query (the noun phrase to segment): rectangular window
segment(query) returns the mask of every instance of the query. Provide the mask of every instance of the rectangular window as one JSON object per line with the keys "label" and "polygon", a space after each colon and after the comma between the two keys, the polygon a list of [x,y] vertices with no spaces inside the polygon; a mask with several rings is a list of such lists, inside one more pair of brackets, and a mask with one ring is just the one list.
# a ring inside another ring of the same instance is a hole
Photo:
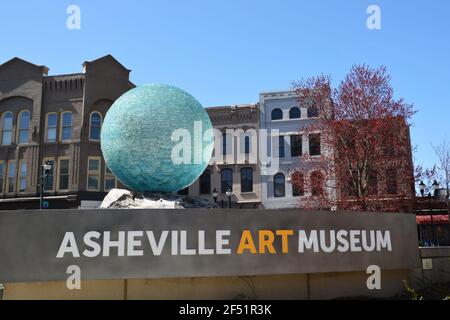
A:
{"label": "rectangular window", "polygon": [[201,175],[199,183],[200,183],[200,190],[199,190],[201,195],[207,195],[211,194],[211,171],[209,170],[205,170],[205,172]]}
{"label": "rectangular window", "polygon": [[27,187],[27,164],[25,160],[21,160],[20,162],[19,169],[19,181],[18,188],[19,192],[25,192]]}
{"label": "rectangular window", "polygon": [[7,114],[3,114],[2,123],[2,145],[11,145],[12,143],[12,139],[13,119],[13,114],[10,112],[5,113]]}
{"label": "rectangular window", "polygon": [[228,191],[233,191],[233,174],[232,169],[222,169],[221,172],[221,188],[222,194],[224,194]]}
{"label": "rectangular window", "polygon": [[377,195],[378,193],[378,175],[376,170],[372,170],[369,175],[368,184],[368,191],[369,195]]}
{"label": "rectangular window", "polygon": [[285,137],[283,136],[279,136],[278,141],[278,157],[280,158],[284,158],[285,156]]}
{"label": "rectangular window", "polygon": [[69,179],[70,173],[69,169],[70,165],[70,160],[68,159],[59,159],[58,172],[58,181],[59,179],[58,186],[58,191],[67,191],[69,188]]}
{"label": "rectangular window", "polygon": [[72,112],[63,112],[61,116],[62,120],[61,121],[61,141],[65,142],[66,141],[70,141],[72,138]]}
{"label": "rectangular window", "polygon": [[393,195],[397,194],[398,190],[397,189],[397,173],[396,169],[390,169],[386,170],[386,181],[387,193]]}
{"label": "rectangular window", "polygon": [[321,135],[319,134],[313,134],[309,135],[309,152],[310,156],[320,156],[321,154]]}
{"label": "rectangular window", "polygon": [[117,187],[117,181],[115,177],[107,165],[105,163],[105,176],[104,187],[105,191],[109,191]]}
{"label": "rectangular window", "polygon": [[58,117],[56,113],[50,113],[48,114],[47,115],[47,142],[51,143],[55,143],[57,140],[57,131]]}
{"label": "rectangular window", "polygon": [[290,138],[291,156],[292,157],[300,157],[302,154],[302,136],[300,135],[291,135]]}
{"label": "rectangular window", "polygon": [[9,162],[8,160],[8,174],[7,189],[7,193],[13,193],[15,192],[16,178],[16,163],[14,160],[10,160]]}
{"label": "rectangular window", "polygon": [[3,189],[4,185],[5,177],[6,166],[4,161],[0,161],[0,193],[3,193]]}
{"label": "rectangular window", "polygon": [[242,168],[241,171],[241,193],[252,192],[253,192],[253,169],[251,168]]}
{"label": "rectangular window", "polygon": [[45,178],[44,188],[44,192],[47,191],[54,191],[54,178],[55,166],[55,162],[54,158],[45,158],[43,162],[43,164],[47,163],[47,162],[51,165],[51,169],[50,170]]}
{"label": "rectangular window", "polygon": [[100,186],[101,164],[101,159],[98,157],[89,157],[88,160],[88,184],[87,189],[90,191],[98,191],[100,190]]}
{"label": "rectangular window", "polygon": [[229,135],[225,132],[223,132],[222,135],[222,149],[223,155],[231,154],[232,148],[232,140]]}
{"label": "rectangular window", "polygon": [[245,154],[250,154],[250,141],[251,137],[249,136],[245,136],[244,145],[245,150]]}

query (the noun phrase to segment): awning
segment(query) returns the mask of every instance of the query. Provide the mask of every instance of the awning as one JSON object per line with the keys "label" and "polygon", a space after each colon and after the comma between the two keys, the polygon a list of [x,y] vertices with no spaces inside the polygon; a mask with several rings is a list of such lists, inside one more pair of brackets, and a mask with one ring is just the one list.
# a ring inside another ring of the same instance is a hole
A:
{"label": "awning", "polygon": [[431,224],[432,220],[433,222],[433,224],[450,224],[449,215],[433,215],[433,217],[432,219],[430,215],[420,215],[422,216],[417,215],[416,218],[417,224],[422,225]]}

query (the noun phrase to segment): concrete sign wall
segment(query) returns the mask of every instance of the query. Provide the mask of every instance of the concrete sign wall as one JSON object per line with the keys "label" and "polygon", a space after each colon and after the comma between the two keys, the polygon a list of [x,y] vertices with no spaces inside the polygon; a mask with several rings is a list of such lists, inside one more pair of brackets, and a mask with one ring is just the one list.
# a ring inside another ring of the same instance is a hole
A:
{"label": "concrete sign wall", "polygon": [[382,270],[409,269],[420,267],[415,215],[406,214],[305,212],[286,210],[109,210],[19,211],[0,213],[0,283],[63,280],[67,279],[69,270],[80,270],[82,279],[96,280],[111,279],[130,279],[190,277],[238,276],[364,271],[371,265],[378,265]]}

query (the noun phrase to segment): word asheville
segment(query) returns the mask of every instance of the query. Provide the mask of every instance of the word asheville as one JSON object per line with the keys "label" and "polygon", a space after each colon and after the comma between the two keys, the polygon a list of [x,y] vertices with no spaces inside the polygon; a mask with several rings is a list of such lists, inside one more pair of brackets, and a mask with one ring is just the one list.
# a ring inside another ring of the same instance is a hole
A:
{"label": "word asheville", "polygon": [[95,231],[87,232],[78,240],[73,232],[66,232],[62,240],[56,258],[63,258],[67,256],[75,258],[84,257],[88,258],[117,256],[122,257],[137,257],[149,254],[156,256],[167,254],[174,256],[250,254],[288,254],[292,249],[300,254],[305,252],[324,253],[371,252],[392,251],[391,235],[390,231],[372,230],[312,230],[308,232],[304,230],[261,230],[255,231],[245,230],[240,233],[236,246],[232,247],[230,241],[232,235],[230,230],[218,230],[208,233],[204,230],[191,233],[187,231],[173,231],[165,230],[156,234],[154,231],[118,231],[113,234],[109,231],[99,232]]}

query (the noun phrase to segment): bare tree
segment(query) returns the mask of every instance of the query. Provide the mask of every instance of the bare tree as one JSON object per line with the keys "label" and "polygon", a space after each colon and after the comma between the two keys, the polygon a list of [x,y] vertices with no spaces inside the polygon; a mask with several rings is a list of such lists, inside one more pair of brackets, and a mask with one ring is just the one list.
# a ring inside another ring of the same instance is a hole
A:
{"label": "bare tree", "polygon": [[440,181],[447,190],[447,199],[449,199],[450,185],[450,142],[446,135],[441,144],[436,146],[432,145],[434,151],[438,158],[439,163],[438,163],[437,167]]}

